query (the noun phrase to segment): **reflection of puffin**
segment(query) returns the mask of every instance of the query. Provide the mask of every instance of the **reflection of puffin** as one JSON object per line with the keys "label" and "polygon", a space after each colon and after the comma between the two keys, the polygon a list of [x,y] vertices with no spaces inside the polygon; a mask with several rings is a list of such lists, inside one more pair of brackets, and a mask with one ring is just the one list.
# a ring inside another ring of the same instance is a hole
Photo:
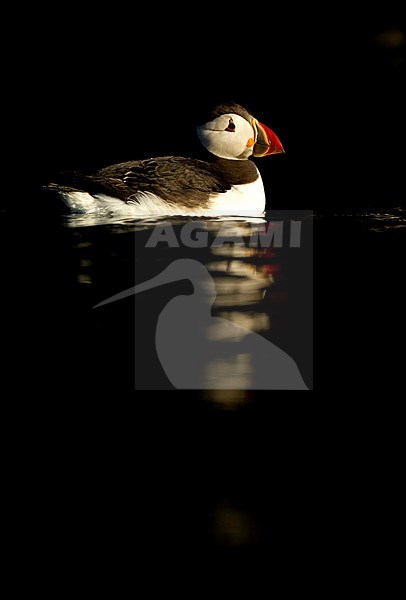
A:
{"label": "reflection of puffin", "polygon": [[297,390],[308,389],[294,360],[272,342],[244,327],[220,317],[213,317],[210,312],[216,296],[216,289],[213,279],[206,268],[200,262],[190,259],[180,259],[174,261],[164,270],[153,278],[121,292],[99,303],[95,308],[106,305],[171,282],[187,279],[192,283],[194,291],[189,295],[177,295],[163,309],[158,318],[155,339],[157,355],[168,378],[177,389],[280,389]]}
{"label": "reflection of puffin", "polygon": [[207,122],[197,127],[198,138],[211,155],[207,161],[181,157],[160,157],[117,164],[101,169],[91,176],[75,173],[66,173],[61,176],[60,184],[49,184],[48,189],[57,191],[71,209],[80,212],[99,212],[107,208],[131,216],[154,215],[186,215],[191,216],[232,215],[260,216],[265,209],[265,197],[262,179],[256,166],[248,160],[251,156],[258,157],[284,152],[282,145],[275,133],[260,123],[242,107],[236,104],[224,104],[216,107],[211,113]]}

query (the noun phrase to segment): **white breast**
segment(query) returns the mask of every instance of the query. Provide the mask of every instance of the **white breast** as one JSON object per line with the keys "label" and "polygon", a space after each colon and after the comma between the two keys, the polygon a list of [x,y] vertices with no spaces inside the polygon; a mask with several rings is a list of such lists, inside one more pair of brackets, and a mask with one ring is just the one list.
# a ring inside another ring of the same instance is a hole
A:
{"label": "white breast", "polygon": [[258,178],[255,182],[233,186],[229,191],[211,196],[210,214],[222,215],[251,216],[255,217],[262,216],[265,209],[265,193],[263,183],[260,175],[258,171]]}

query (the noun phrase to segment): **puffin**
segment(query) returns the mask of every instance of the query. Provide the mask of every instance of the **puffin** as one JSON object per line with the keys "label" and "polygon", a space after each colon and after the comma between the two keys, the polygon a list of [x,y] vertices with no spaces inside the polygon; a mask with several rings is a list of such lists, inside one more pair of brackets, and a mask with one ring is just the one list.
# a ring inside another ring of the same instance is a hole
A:
{"label": "puffin", "polygon": [[246,216],[259,217],[263,215],[266,201],[264,187],[259,170],[249,158],[284,153],[284,149],[277,135],[268,127],[260,122],[243,107],[235,103],[218,104],[209,114],[207,121],[197,126],[197,135],[206,152],[207,160],[177,156],[166,156],[125,162],[104,167],[92,174],[73,172],[61,174],[57,182],[48,184],[47,190],[56,191],[72,212],[105,214],[111,212],[131,217],[170,216]]}

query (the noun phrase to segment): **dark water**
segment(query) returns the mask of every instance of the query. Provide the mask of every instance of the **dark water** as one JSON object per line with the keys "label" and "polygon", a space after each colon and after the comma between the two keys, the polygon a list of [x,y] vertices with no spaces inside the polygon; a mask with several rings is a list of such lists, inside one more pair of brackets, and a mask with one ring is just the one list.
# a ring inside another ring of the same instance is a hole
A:
{"label": "dark water", "polygon": [[[28,422],[35,458],[33,485],[53,488],[46,505],[64,539],[84,538],[103,554],[107,539],[116,537],[115,528],[135,539],[147,560],[157,560],[157,553],[202,552],[207,566],[214,557],[264,558],[264,547],[277,535],[280,561],[291,551],[290,538],[295,534],[297,552],[305,550],[305,540],[312,536],[305,499],[311,488],[310,464],[317,464],[324,450],[317,441],[322,431],[328,438],[336,422],[358,423],[357,427],[367,427],[374,392],[383,401],[393,394],[402,372],[393,355],[391,339],[399,334],[404,307],[401,298],[403,271],[400,249],[404,240],[405,214],[401,209],[311,215],[294,210],[289,216],[302,222],[302,248],[249,248],[245,244],[203,248],[145,247],[156,222],[86,224],[80,216],[55,216],[22,223],[9,214],[2,214],[3,293],[7,306],[3,340],[8,360],[2,374],[11,384],[4,387],[27,400],[20,412],[19,423]],[[168,284],[100,309],[92,306],[120,291],[157,275],[173,260],[191,256],[206,266],[215,282],[218,295],[211,314],[242,324],[280,347],[295,360],[309,389],[313,386],[312,349],[312,269],[308,268],[314,228],[316,363],[314,388],[322,401],[315,410],[308,394],[297,393],[301,399],[270,392],[233,390],[233,377],[241,377],[241,368],[224,371],[231,384],[220,379],[222,390],[175,392],[157,357],[154,340],[158,315],[175,296],[194,292],[187,279]],[[222,224],[245,239],[253,224],[244,221],[206,221],[201,228],[212,242]],[[177,241],[185,221],[171,220]],[[303,453],[290,454],[298,440],[303,440]],[[22,231],[29,242],[21,254]],[[63,497],[63,521],[57,509]],[[148,390],[173,390],[151,395]],[[109,524],[101,527],[105,515],[109,515]],[[279,219],[282,213],[274,211],[271,219]],[[125,564],[131,557],[120,554]],[[290,455],[289,470],[283,466]],[[308,462],[312,447],[315,456]]]}
{"label": "dark water", "polygon": [[[96,304],[132,286],[151,279],[179,259],[190,258],[204,265],[214,280],[216,292],[211,314],[260,335],[288,354],[296,363],[307,387],[312,388],[312,216],[309,212],[293,212],[267,214],[267,220],[228,219],[196,220],[179,219],[165,220],[125,220],[96,224],[93,216],[72,215],[63,218],[61,232],[63,267],[60,271],[65,281],[59,286],[62,320],[62,337],[71,339],[66,347],[74,350],[63,351],[65,361],[78,367],[78,384],[87,388],[100,386],[128,391],[176,389],[157,356],[155,337],[158,318],[171,299],[181,295],[193,293],[192,274],[185,272],[180,279],[112,305],[93,310]],[[215,320],[208,323],[204,333],[205,339],[232,343],[236,349],[228,359],[207,365],[204,386],[213,390],[209,395],[216,402],[232,405],[243,403],[251,386],[249,358],[239,348],[243,339],[229,339],[230,334],[219,331]],[[276,248],[258,239],[251,243],[251,235],[268,225],[271,220],[283,224],[283,235]],[[300,247],[290,247],[290,220],[301,223]],[[176,333],[170,343],[171,351],[181,357],[182,353]],[[159,226],[163,241],[154,243],[151,237]],[[201,247],[196,247],[196,235],[204,236]],[[181,335],[184,320],[180,318],[177,328]],[[188,223],[195,231],[184,233]],[[218,390],[239,390],[228,394]]]}
{"label": "dark water", "polygon": [[[54,373],[60,384],[75,390],[95,392],[111,390],[133,394],[135,390],[175,390],[160,362],[154,345],[158,316],[173,298],[194,293],[187,272],[183,280],[171,282],[115,304],[94,310],[95,305],[121,291],[148,280],[160,273],[172,262],[184,258],[194,259],[206,266],[215,283],[217,296],[212,307],[212,315],[244,327],[276,345],[295,361],[307,387],[313,388],[312,339],[313,335],[312,280],[313,227],[317,291],[315,309],[316,331],[332,331],[332,339],[325,342],[342,345],[343,333],[352,338],[347,354],[354,350],[354,342],[364,344],[373,331],[377,334],[396,330],[397,307],[402,295],[398,289],[402,281],[400,256],[405,226],[405,211],[399,208],[309,214],[305,211],[267,212],[267,220],[284,220],[282,247],[250,247],[250,237],[259,225],[248,220],[197,220],[173,219],[165,222],[177,247],[168,247],[167,240],[148,248],[148,242],[157,225],[156,220],[94,222],[93,216],[27,213],[24,221],[10,212],[1,214],[4,295],[3,299],[18,319],[9,321],[16,326],[23,322],[23,331],[34,329],[33,335],[19,338],[16,353],[21,357],[22,348],[32,343],[27,366],[37,364],[32,376],[47,386],[47,372]],[[253,394],[243,392],[245,385],[239,369],[223,364],[224,378],[220,376],[215,387],[239,390],[234,402],[244,404]],[[200,232],[207,236],[207,247],[191,247],[182,241],[182,231],[188,223],[197,227],[192,237]],[[301,246],[290,248],[290,221],[301,222]],[[237,236],[239,240],[212,246],[220,232],[226,236]],[[349,372],[354,373],[354,363],[349,360],[339,381],[344,382]],[[220,402],[234,404],[222,392]],[[44,343],[41,351],[34,345],[40,340]],[[373,309],[375,322],[373,326],[369,315]],[[332,363],[322,373],[335,369]],[[374,361],[384,357],[377,351]],[[233,385],[233,371],[240,373],[235,380]],[[174,353],[177,349],[177,340],[173,340]],[[17,339],[12,335],[12,348]]]}

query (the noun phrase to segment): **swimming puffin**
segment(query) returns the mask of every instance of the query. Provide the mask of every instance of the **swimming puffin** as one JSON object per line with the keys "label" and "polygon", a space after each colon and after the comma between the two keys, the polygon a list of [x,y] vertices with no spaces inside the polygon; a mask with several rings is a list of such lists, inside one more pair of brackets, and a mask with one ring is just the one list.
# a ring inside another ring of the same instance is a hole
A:
{"label": "swimming puffin", "polygon": [[89,176],[75,172],[61,175],[60,181],[46,186],[50,190],[57,191],[65,203],[74,211],[82,213],[104,213],[111,211],[130,216],[212,216],[225,215],[261,217],[265,208],[265,193],[260,173],[249,157],[261,157],[284,152],[283,146],[275,133],[256,119],[243,107],[234,103],[217,105],[210,113],[209,120],[197,127],[198,138],[209,154],[207,161],[183,157],[167,156],[126,162],[105,167]]}

